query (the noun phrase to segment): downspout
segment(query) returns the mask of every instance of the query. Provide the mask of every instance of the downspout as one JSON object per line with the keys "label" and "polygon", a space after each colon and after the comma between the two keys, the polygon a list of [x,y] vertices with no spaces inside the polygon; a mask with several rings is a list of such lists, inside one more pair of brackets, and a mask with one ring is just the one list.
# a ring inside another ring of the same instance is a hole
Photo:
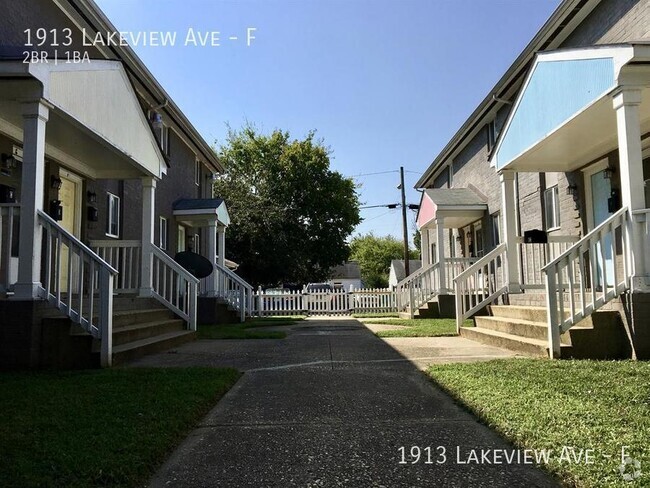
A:
{"label": "downspout", "polygon": [[[520,203],[519,176],[519,172],[515,172],[515,196],[517,204],[515,209],[516,211],[516,236],[522,236],[521,214],[520,209]],[[523,246],[517,244],[519,248],[519,281],[521,287],[523,287]]]}

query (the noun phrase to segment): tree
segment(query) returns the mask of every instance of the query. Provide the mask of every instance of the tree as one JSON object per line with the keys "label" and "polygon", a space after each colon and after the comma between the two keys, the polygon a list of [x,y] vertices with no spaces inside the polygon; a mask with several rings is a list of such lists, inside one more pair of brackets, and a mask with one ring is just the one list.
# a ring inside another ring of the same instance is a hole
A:
{"label": "tree", "polygon": [[[403,259],[403,242],[392,236],[378,237],[371,233],[361,236],[355,236],[350,243],[350,253],[351,259],[358,261],[361,269],[362,279],[366,286],[373,288],[380,288],[388,286],[388,280],[390,264],[393,259]],[[410,259],[416,259],[416,252],[411,249],[410,254]]]}
{"label": "tree", "polygon": [[232,221],[227,231],[226,255],[241,265],[238,270],[251,284],[264,286],[282,283],[304,283],[324,280],[332,267],[348,259],[349,249],[345,241],[360,222],[358,193],[354,181],[330,169],[329,150],[310,132],[304,140],[291,140],[288,132],[276,130],[269,135],[259,134],[250,124],[238,131],[230,130],[225,144],[221,146],[217,153],[225,167],[225,173],[215,184],[215,194],[225,200]]}
{"label": "tree", "polygon": [[413,243],[414,243],[416,259],[421,259],[421,232],[416,229],[414,232],[413,237]]}

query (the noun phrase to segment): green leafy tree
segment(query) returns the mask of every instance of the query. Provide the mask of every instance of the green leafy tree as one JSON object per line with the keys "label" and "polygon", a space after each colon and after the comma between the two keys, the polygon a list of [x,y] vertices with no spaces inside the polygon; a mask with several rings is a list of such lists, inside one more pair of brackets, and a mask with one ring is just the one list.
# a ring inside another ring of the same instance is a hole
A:
{"label": "green leafy tree", "polygon": [[415,259],[421,259],[421,232],[416,229],[414,232],[413,237],[413,241],[415,249]]}
{"label": "green leafy tree", "polygon": [[329,150],[310,132],[304,140],[292,140],[288,132],[276,130],[267,136],[259,133],[250,125],[238,131],[230,131],[226,142],[217,152],[226,169],[225,173],[215,184],[215,194],[225,200],[231,217],[231,223],[227,231],[226,253],[228,258],[240,263],[239,272],[252,284],[265,286],[283,283],[304,283],[324,280],[332,267],[348,259],[349,251],[346,241],[360,221],[357,188],[353,180],[330,169]]}
{"label": "green leafy tree", "polygon": [[[372,233],[360,236],[355,236],[350,243],[350,255],[351,259],[358,261],[361,269],[362,280],[367,287],[376,288],[388,286],[389,269],[391,261],[395,259],[403,259],[403,242],[391,236],[377,237]],[[417,259],[417,252],[410,250],[410,259]]]}

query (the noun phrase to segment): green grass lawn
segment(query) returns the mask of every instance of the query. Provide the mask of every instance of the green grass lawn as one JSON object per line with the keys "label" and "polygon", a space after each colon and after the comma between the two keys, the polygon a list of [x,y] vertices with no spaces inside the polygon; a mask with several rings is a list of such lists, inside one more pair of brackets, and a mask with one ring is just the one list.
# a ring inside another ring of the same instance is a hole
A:
{"label": "green grass lawn", "polygon": [[0,373],[0,484],[4,487],[92,487],[96,486],[127,487],[143,486],[156,469],[192,428],[239,378],[240,373],[232,369],[201,368],[147,369],[134,368],[57,373]]}
{"label": "green grass lawn", "polygon": [[245,323],[227,324],[220,324],[198,325],[197,334],[199,339],[282,339],[286,337],[286,333],[282,331],[259,330],[259,328],[292,325],[300,321],[304,320],[305,316],[275,316],[271,317],[259,317],[248,319]]}
{"label": "green grass lawn", "polygon": [[[568,485],[581,487],[650,486],[650,362],[563,361],[510,359],[480,363],[439,365],[431,366],[428,372],[432,379],[465,405],[486,423],[497,430],[519,447],[535,449],[552,449],[551,461],[546,467]],[[619,470],[622,446],[629,446],[627,450],[630,457],[641,463],[641,478],[625,483]],[[593,464],[560,462],[563,446],[572,446],[577,449],[594,449]]]}
{"label": "green grass lawn", "polygon": [[375,321],[367,320],[364,323],[402,326],[401,329],[376,331],[375,334],[380,337],[423,337],[452,336],[456,336],[456,323],[455,319],[388,319]]}

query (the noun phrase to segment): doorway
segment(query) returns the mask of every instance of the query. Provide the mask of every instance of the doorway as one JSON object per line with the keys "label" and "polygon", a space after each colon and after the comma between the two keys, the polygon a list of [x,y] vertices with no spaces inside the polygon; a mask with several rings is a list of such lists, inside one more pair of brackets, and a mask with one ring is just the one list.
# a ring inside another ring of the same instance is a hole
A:
{"label": "doorway", "polygon": [[[589,232],[607,219],[610,215],[608,201],[611,196],[611,192],[612,188],[610,179],[605,178],[605,171],[608,167],[609,161],[605,159],[584,170],[585,186],[585,194],[587,206],[587,220]],[[601,244],[597,243],[594,250],[596,254],[597,272],[597,286],[601,287],[605,285],[609,287],[613,286],[614,280],[614,267],[612,249],[612,240],[611,235],[607,235],[604,240],[604,249],[601,249]],[[603,284],[603,269],[604,269],[607,283]]]}
{"label": "doorway", "polygon": [[[61,169],[59,173],[59,177],[62,183],[59,192],[59,198],[63,211],[63,217],[60,224],[66,231],[80,239],[81,229],[81,220],[82,186],[83,182],[82,178],[77,175]],[[78,263],[78,257],[72,256],[72,263],[69,263],[70,257],[70,252],[67,246],[62,246],[61,253],[61,266],[59,278],[59,284],[61,292],[67,292],[70,279],[72,280],[71,289],[73,293],[77,291],[78,285],[77,273]],[[70,277],[68,272],[69,264],[72,272]]]}

